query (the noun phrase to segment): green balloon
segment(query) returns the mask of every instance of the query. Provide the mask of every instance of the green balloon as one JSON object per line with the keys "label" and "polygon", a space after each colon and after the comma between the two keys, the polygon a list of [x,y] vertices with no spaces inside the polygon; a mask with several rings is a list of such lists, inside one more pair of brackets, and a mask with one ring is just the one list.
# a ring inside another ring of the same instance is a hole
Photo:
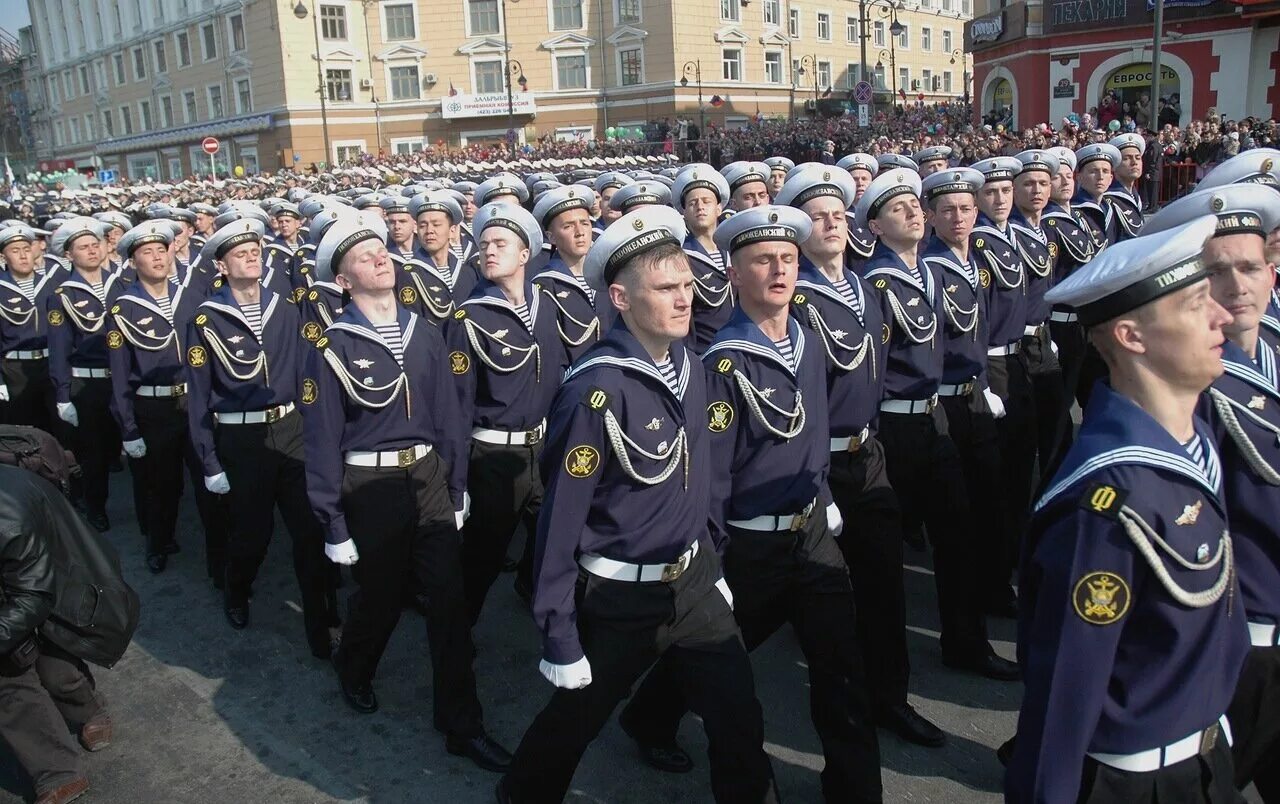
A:
{"label": "green balloon", "polygon": [[616,135],[617,131],[616,127],[611,126],[605,129],[605,133],[608,138],[612,138]]}

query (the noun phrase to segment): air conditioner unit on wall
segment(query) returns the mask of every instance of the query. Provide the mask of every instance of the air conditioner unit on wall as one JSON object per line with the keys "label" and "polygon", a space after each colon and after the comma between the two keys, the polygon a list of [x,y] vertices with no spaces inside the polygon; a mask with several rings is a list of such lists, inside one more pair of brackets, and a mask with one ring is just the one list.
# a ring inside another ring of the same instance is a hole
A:
{"label": "air conditioner unit on wall", "polygon": [[437,74],[429,72],[425,74],[424,79],[425,83],[430,86],[435,84],[438,82],[438,78]]}
{"label": "air conditioner unit on wall", "polygon": [[807,99],[804,104],[804,108],[809,111],[816,110],[817,106],[817,101],[814,99]]}
{"label": "air conditioner unit on wall", "polygon": [[373,89],[373,84],[372,79],[368,78],[364,78],[360,80],[360,89]]}

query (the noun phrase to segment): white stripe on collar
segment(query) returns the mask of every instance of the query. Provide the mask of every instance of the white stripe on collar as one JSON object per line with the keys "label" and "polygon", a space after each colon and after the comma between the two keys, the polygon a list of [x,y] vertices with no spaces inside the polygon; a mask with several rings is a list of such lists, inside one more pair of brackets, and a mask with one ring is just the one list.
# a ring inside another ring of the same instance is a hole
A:
{"label": "white stripe on collar", "polygon": [[1207,458],[1207,473],[1184,453],[1179,455],[1157,448],[1134,446],[1109,450],[1088,460],[1064,479],[1049,489],[1036,504],[1034,510],[1038,512],[1085,477],[1105,467],[1115,465],[1137,464],[1181,474],[1194,481],[1215,497],[1220,495],[1221,469],[1216,448],[1210,440],[1202,439]]}

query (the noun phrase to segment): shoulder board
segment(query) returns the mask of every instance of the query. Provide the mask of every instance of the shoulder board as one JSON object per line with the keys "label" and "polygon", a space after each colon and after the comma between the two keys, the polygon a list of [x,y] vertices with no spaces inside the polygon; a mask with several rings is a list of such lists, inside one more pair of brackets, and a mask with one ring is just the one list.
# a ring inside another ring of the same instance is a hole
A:
{"label": "shoulder board", "polygon": [[1109,519],[1118,520],[1120,510],[1127,498],[1128,492],[1113,485],[1094,482],[1087,486],[1079,503],[1080,507]]}
{"label": "shoulder board", "polygon": [[460,320],[466,318],[467,314],[466,310],[459,307],[453,314],[453,318]]}
{"label": "shoulder board", "polygon": [[801,307],[805,307],[809,302],[808,294],[804,292],[797,292],[793,295],[792,304]]}
{"label": "shoulder board", "polygon": [[717,373],[724,374],[729,374],[733,372],[735,365],[733,360],[728,357],[719,357],[714,364],[714,369]]}
{"label": "shoulder board", "polygon": [[598,413],[602,413],[608,409],[611,398],[608,393],[597,387],[590,387],[584,396],[583,403],[592,410]]}

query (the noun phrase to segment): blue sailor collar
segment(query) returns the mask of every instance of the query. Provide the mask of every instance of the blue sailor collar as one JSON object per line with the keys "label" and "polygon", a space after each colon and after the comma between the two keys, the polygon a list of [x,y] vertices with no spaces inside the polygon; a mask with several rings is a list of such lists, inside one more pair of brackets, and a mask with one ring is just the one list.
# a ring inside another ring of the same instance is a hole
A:
{"label": "blue sailor collar", "polygon": [[[144,307],[158,315],[164,316],[164,312],[155,301],[151,294],[143,288],[141,282],[134,282],[127,287],[116,300],[125,301]],[[166,280],[165,285],[170,303],[170,311],[167,317],[172,317],[176,312],[182,295],[185,290],[185,286],[175,284]]]}
{"label": "blue sailor collar", "polygon": [[[564,383],[594,367],[610,367],[641,374],[653,380],[668,394],[672,392],[656,363],[630,331],[622,317],[618,316],[602,340],[568,370],[564,379]],[[677,372],[677,390],[673,396],[682,401],[689,382],[692,362],[689,358],[689,354],[680,340],[674,340],[669,345],[669,357]]]}
{"label": "blue sailor collar", "polygon": [[981,233],[996,237],[1008,245],[1015,246],[1013,229],[1007,220],[1003,230],[990,218],[980,211],[977,216],[974,229],[974,233]]}
{"label": "blue sailor collar", "polygon": [[856,301],[852,307],[845,298],[835,287],[829,279],[808,257],[801,255],[796,285],[818,293],[853,312],[860,323],[864,323],[865,305],[865,297],[862,285],[853,272],[846,266],[841,270],[853,293]]}
{"label": "blue sailor collar", "polygon": [[697,259],[723,276],[727,274],[726,269],[730,262],[730,255],[722,250],[718,250],[724,267],[717,266],[710,254],[699,240],[693,234],[687,234],[683,244],[683,249],[687,255]]}
{"label": "blue sailor collar", "polygon": [[1222,359],[1225,372],[1276,399],[1280,399],[1280,389],[1258,364],[1261,362],[1270,367],[1271,377],[1276,377],[1276,354],[1260,339],[1256,347],[1260,361],[1253,360],[1236,344],[1228,340],[1223,345]]}
{"label": "blue sailor collar", "polygon": [[1082,187],[1078,187],[1076,192],[1071,201],[1073,207],[1084,207],[1094,209],[1101,213],[1104,212],[1102,205],[1103,197],[1094,198]]}
{"label": "blue sailor collar", "polygon": [[[55,268],[50,270],[38,270],[33,273],[34,283],[32,291],[32,298],[38,297],[45,285],[52,279],[56,280],[61,274],[59,269]],[[25,295],[10,271],[6,270],[0,270],[0,285],[7,287],[16,292]]]}
{"label": "blue sailor collar", "polygon": [[785,369],[792,377],[796,376],[804,355],[804,329],[793,316],[788,316],[788,335],[792,343],[795,366],[791,365],[779,351],[777,347],[745,312],[740,305],[736,305],[729,320],[717,333],[702,357],[705,361],[714,352],[733,349],[765,358]]}
{"label": "blue sailor collar", "polygon": [[[252,327],[242,313],[239,303],[234,299],[229,282],[224,281],[221,287],[214,291],[202,305],[220,311],[241,323],[247,331],[257,336]],[[269,321],[276,308],[280,297],[268,287],[260,284],[259,299],[259,305],[261,313],[261,329],[265,333]]]}
{"label": "blue sailor collar", "polygon": [[1058,478],[1036,504],[1035,509],[1039,511],[1092,474],[1106,467],[1118,465],[1140,465],[1163,472],[1178,474],[1200,486],[1217,506],[1221,509],[1222,469],[1214,440],[1207,426],[1197,416],[1193,423],[1205,452],[1207,471],[1191,460],[1183,446],[1166,430],[1136,404],[1114,391],[1107,382],[1098,383],[1090,399],[1084,425],[1058,471]]}
{"label": "blue sailor collar", "polygon": [[[371,341],[381,346],[394,356],[390,346],[382,337],[374,326],[356,304],[352,303],[345,305],[342,314],[331,324],[330,329],[343,331]],[[408,346],[419,319],[398,303],[395,308],[397,312],[397,322],[402,334],[402,344]]]}
{"label": "blue sailor collar", "polygon": [[[525,327],[525,322],[517,312],[515,305],[508,300],[499,286],[487,279],[481,277],[476,286],[471,297],[463,301],[462,306],[482,305],[505,309]],[[536,324],[540,297],[533,284],[533,277],[526,274],[524,282],[525,296],[525,304],[531,326]]]}
{"label": "blue sailor collar", "polygon": [[927,266],[922,266],[918,263],[914,270],[906,265],[896,253],[881,241],[879,240],[867,264],[866,278],[885,274],[896,277],[918,289],[924,294],[931,304],[934,300],[934,284],[932,276]]}
{"label": "blue sailor collar", "polygon": [[962,276],[973,290],[978,287],[979,277],[973,262],[973,256],[971,252],[967,261],[962,261],[952,248],[935,233],[930,239],[926,245],[925,251],[921,254],[921,259],[931,264],[942,263],[941,267],[952,270]]}
{"label": "blue sailor collar", "polygon": [[[66,279],[60,284],[65,287],[79,288],[96,298],[97,294],[93,287],[78,270],[73,268]],[[109,295],[111,289],[115,282],[120,279],[120,273],[103,270],[102,274],[103,280],[102,284],[104,296]]]}
{"label": "blue sailor collar", "polygon": [[557,251],[548,261],[542,270],[534,276],[534,279],[544,278],[567,282],[581,288],[578,281],[581,277],[573,272]]}

